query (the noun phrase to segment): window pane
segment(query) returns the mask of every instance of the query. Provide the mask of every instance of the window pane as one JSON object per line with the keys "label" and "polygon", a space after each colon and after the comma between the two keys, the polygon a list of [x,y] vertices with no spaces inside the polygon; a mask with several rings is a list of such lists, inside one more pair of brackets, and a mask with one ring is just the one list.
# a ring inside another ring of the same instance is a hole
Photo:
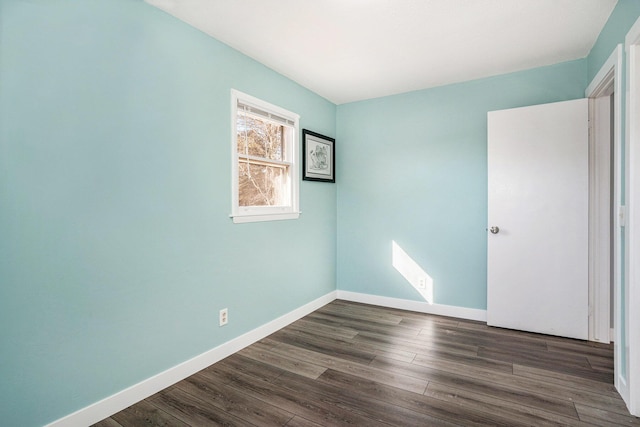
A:
{"label": "window pane", "polygon": [[236,128],[237,134],[238,154],[257,156],[271,160],[284,160],[284,140],[283,135],[285,126],[255,117],[242,111],[238,111]]}
{"label": "window pane", "polygon": [[288,166],[276,166],[260,164],[244,160],[240,160],[238,165],[239,173],[239,206],[281,206],[289,204],[288,194],[286,194],[288,187],[285,183],[287,178]]}

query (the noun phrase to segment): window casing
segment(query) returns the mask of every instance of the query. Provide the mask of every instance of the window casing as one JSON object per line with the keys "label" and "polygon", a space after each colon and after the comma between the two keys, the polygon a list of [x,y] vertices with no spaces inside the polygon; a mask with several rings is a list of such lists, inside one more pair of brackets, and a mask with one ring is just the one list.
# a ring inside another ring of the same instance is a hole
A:
{"label": "window casing", "polygon": [[299,218],[298,161],[297,144],[299,118],[296,114],[236,90],[231,90],[232,112],[232,219],[236,223],[290,219]]}

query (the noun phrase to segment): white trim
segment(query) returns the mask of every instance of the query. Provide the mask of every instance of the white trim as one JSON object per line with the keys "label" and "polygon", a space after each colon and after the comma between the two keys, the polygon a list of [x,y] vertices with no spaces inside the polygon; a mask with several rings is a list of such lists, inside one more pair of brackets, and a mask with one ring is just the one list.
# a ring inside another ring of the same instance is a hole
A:
{"label": "white trim", "polygon": [[[611,173],[610,169],[611,159],[611,100],[610,93],[606,93],[600,97],[600,90],[595,98],[589,98],[589,263],[589,323],[588,340],[597,342],[610,343],[611,267],[610,263],[611,255]],[[613,92],[613,79],[609,79],[609,86],[603,88],[606,92]]]}
{"label": "white trim", "polygon": [[240,223],[257,222],[268,221],[283,220],[298,219],[301,212],[292,212],[288,213],[274,214],[248,215],[241,215],[231,216],[234,223]]}
{"label": "white trim", "polygon": [[431,304],[423,302],[389,297],[338,290],[336,298],[344,300],[380,306],[417,312],[458,318],[486,322],[487,317],[486,310],[436,304]]}
{"label": "white trim", "polygon": [[300,115],[268,102],[247,94],[235,89],[231,89],[232,98],[235,98],[234,110],[237,106],[238,99],[239,101],[244,104],[250,105],[261,110],[268,110],[269,113],[275,113],[285,119],[295,122],[299,122]]}
{"label": "white trim", "polygon": [[[602,66],[585,91],[585,97],[592,97],[602,95],[604,95],[604,89],[608,87],[616,77],[620,76],[622,56],[622,45],[618,44]],[[617,85],[622,84],[618,80]]]}
{"label": "white trim", "polygon": [[[234,89],[231,89],[231,121],[230,125],[231,135],[231,184],[232,204],[230,216],[234,223],[241,223],[298,219],[299,215],[299,147],[299,115],[285,109]],[[268,114],[272,113],[278,115],[281,120],[292,123],[293,131],[291,136],[292,140],[287,145],[288,161],[276,163],[289,165],[289,183],[291,187],[290,205],[284,206],[240,207],[238,199],[238,163],[236,127],[238,106],[239,102],[256,108]]]}
{"label": "white trim", "polygon": [[637,68],[640,54],[640,17],[634,24],[625,37],[625,49],[627,53],[626,118],[627,133],[626,138],[626,168],[627,172],[626,201],[628,207],[627,218],[628,223],[626,260],[627,266],[627,282],[626,309],[627,317],[625,321],[627,336],[628,398],[626,402],[631,414],[640,417],[640,331],[638,327],[640,323],[640,265],[638,265],[640,254],[640,121],[638,117],[640,113],[640,72]]}
{"label": "white trim", "polygon": [[435,304],[430,304],[422,302],[337,290],[329,293],[261,326],[223,344],[106,398],[50,423],[45,427],[77,427],[91,425],[108,417],[170,386],[287,326],[297,320],[309,314],[336,299],[363,303],[424,313],[486,322],[486,310]]}
{"label": "white trim", "polygon": [[333,291],[280,317],[223,344],[115,394],[64,417],[51,423],[46,427],[70,427],[91,425],[122,410],[135,403],[150,396],[191,375],[254,343],[279,330],[336,299],[336,291]]}
{"label": "white trim", "polygon": [[[586,96],[591,98],[604,95],[606,90],[611,84],[612,78],[614,85],[614,117],[613,130],[614,158],[613,171],[614,187],[613,202],[618,211],[622,203],[621,184],[622,158],[621,154],[622,142],[622,122],[621,118],[622,106],[622,59],[623,49],[620,43],[605,62],[590,84],[585,92]],[[624,263],[620,256],[621,241],[620,236],[620,215],[614,215],[613,258],[613,263],[612,267],[614,284],[614,326],[615,331],[614,348],[614,378],[615,385],[621,395],[625,392],[621,388],[624,382],[621,373],[622,353],[623,349],[619,347],[622,341],[620,324],[621,302],[621,274]]]}

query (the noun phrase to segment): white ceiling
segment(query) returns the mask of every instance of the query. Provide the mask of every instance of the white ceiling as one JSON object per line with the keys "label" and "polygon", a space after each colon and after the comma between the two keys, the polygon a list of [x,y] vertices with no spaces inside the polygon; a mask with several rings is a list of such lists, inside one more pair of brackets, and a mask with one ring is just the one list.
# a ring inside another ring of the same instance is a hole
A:
{"label": "white ceiling", "polygon": [[337,104],[378,97],[480,78],[586,57],[618,0],[145,0],[238,50]]}

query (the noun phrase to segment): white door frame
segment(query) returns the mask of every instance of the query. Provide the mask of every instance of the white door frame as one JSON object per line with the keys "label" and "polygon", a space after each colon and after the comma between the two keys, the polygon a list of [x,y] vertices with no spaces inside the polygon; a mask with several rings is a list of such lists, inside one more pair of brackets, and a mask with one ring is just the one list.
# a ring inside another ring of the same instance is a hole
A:
{"label": "white door frame", "polygon": [[[614,355],[615,385],[622,395],[626,385],[626,380],[621,374],[622,353],[623,349],[619,347],[622,342],[622,330],[619,318],[622,312],[621,285],[621,276],[623,265],[620,258],[620,248],[621,240],[620,236],[621,218],[617,213],[622,211],[621,175],[622,165],[621,149],[622,145],[622,123],[621,119],[622,103],[622,58],[623,48],[619,43],[587,88],[585,92],[586,97],[590,98],[590,107],[595,107],[595,98],[606,95],[613,84],[614,92],[613,152],[613,179],[614,183],[613,196],[613,204],[616,208],[613,217],[613,262],[611,266],[614,285],[614,340]],[[609,300],[601,295],[611,292],[607,289],[596,289],[595,285],[596,281],[592,274],[604,268],[604,264],[609,262],[609,253],[593,257],[598,251],[590,251],[590,275],[589,286],[590,302],[594,304],[590,307],[590,323],[595,329],[589,333],[594,336],[597,330],[602,330],[604,325],[609,325],[610,321]],[[590,248],[597,248],[597,231],[599,224],[595,221],[598,217],[595,212],[590,212]],[[590,185],[590,199],[597,200],[597,196],[594,185]],[[594,207],[598,210],[609,211],[610,206],[607,202],[606,206],[600,205]],[[595,146],[590,143],[590,157],[595,158]],[[605,338],[599,340],[608,342]]]}
{"label": "white door frame", "polygon": [[626,260],[626,270],[627,276],[625,307],[626,318],[624,319],[626,335],[628,393],[625,401],[631,413],[636,416],[640,416],[640,269],[638,261],[640,254],[640,124],[639,118],[640,111],[640,17],[628,32],[625,39],[625,48],[627,55],[626,114],[626,125],[627,129],[626,138],[626,200],[628,208]]}
{"label": "white door frame", "polygon": [[613,285],[611,265],[612,246],[611,242],[612,206],[611,152],[613,148],[611,114],[611,95],[614,91],[614,78],[611,72],[611,78],[603,93],[594,98],[589,98],[589,273],[589,329],[588,340],[610,344],[612,338],[611,327],[611,306],[613,291]]}

